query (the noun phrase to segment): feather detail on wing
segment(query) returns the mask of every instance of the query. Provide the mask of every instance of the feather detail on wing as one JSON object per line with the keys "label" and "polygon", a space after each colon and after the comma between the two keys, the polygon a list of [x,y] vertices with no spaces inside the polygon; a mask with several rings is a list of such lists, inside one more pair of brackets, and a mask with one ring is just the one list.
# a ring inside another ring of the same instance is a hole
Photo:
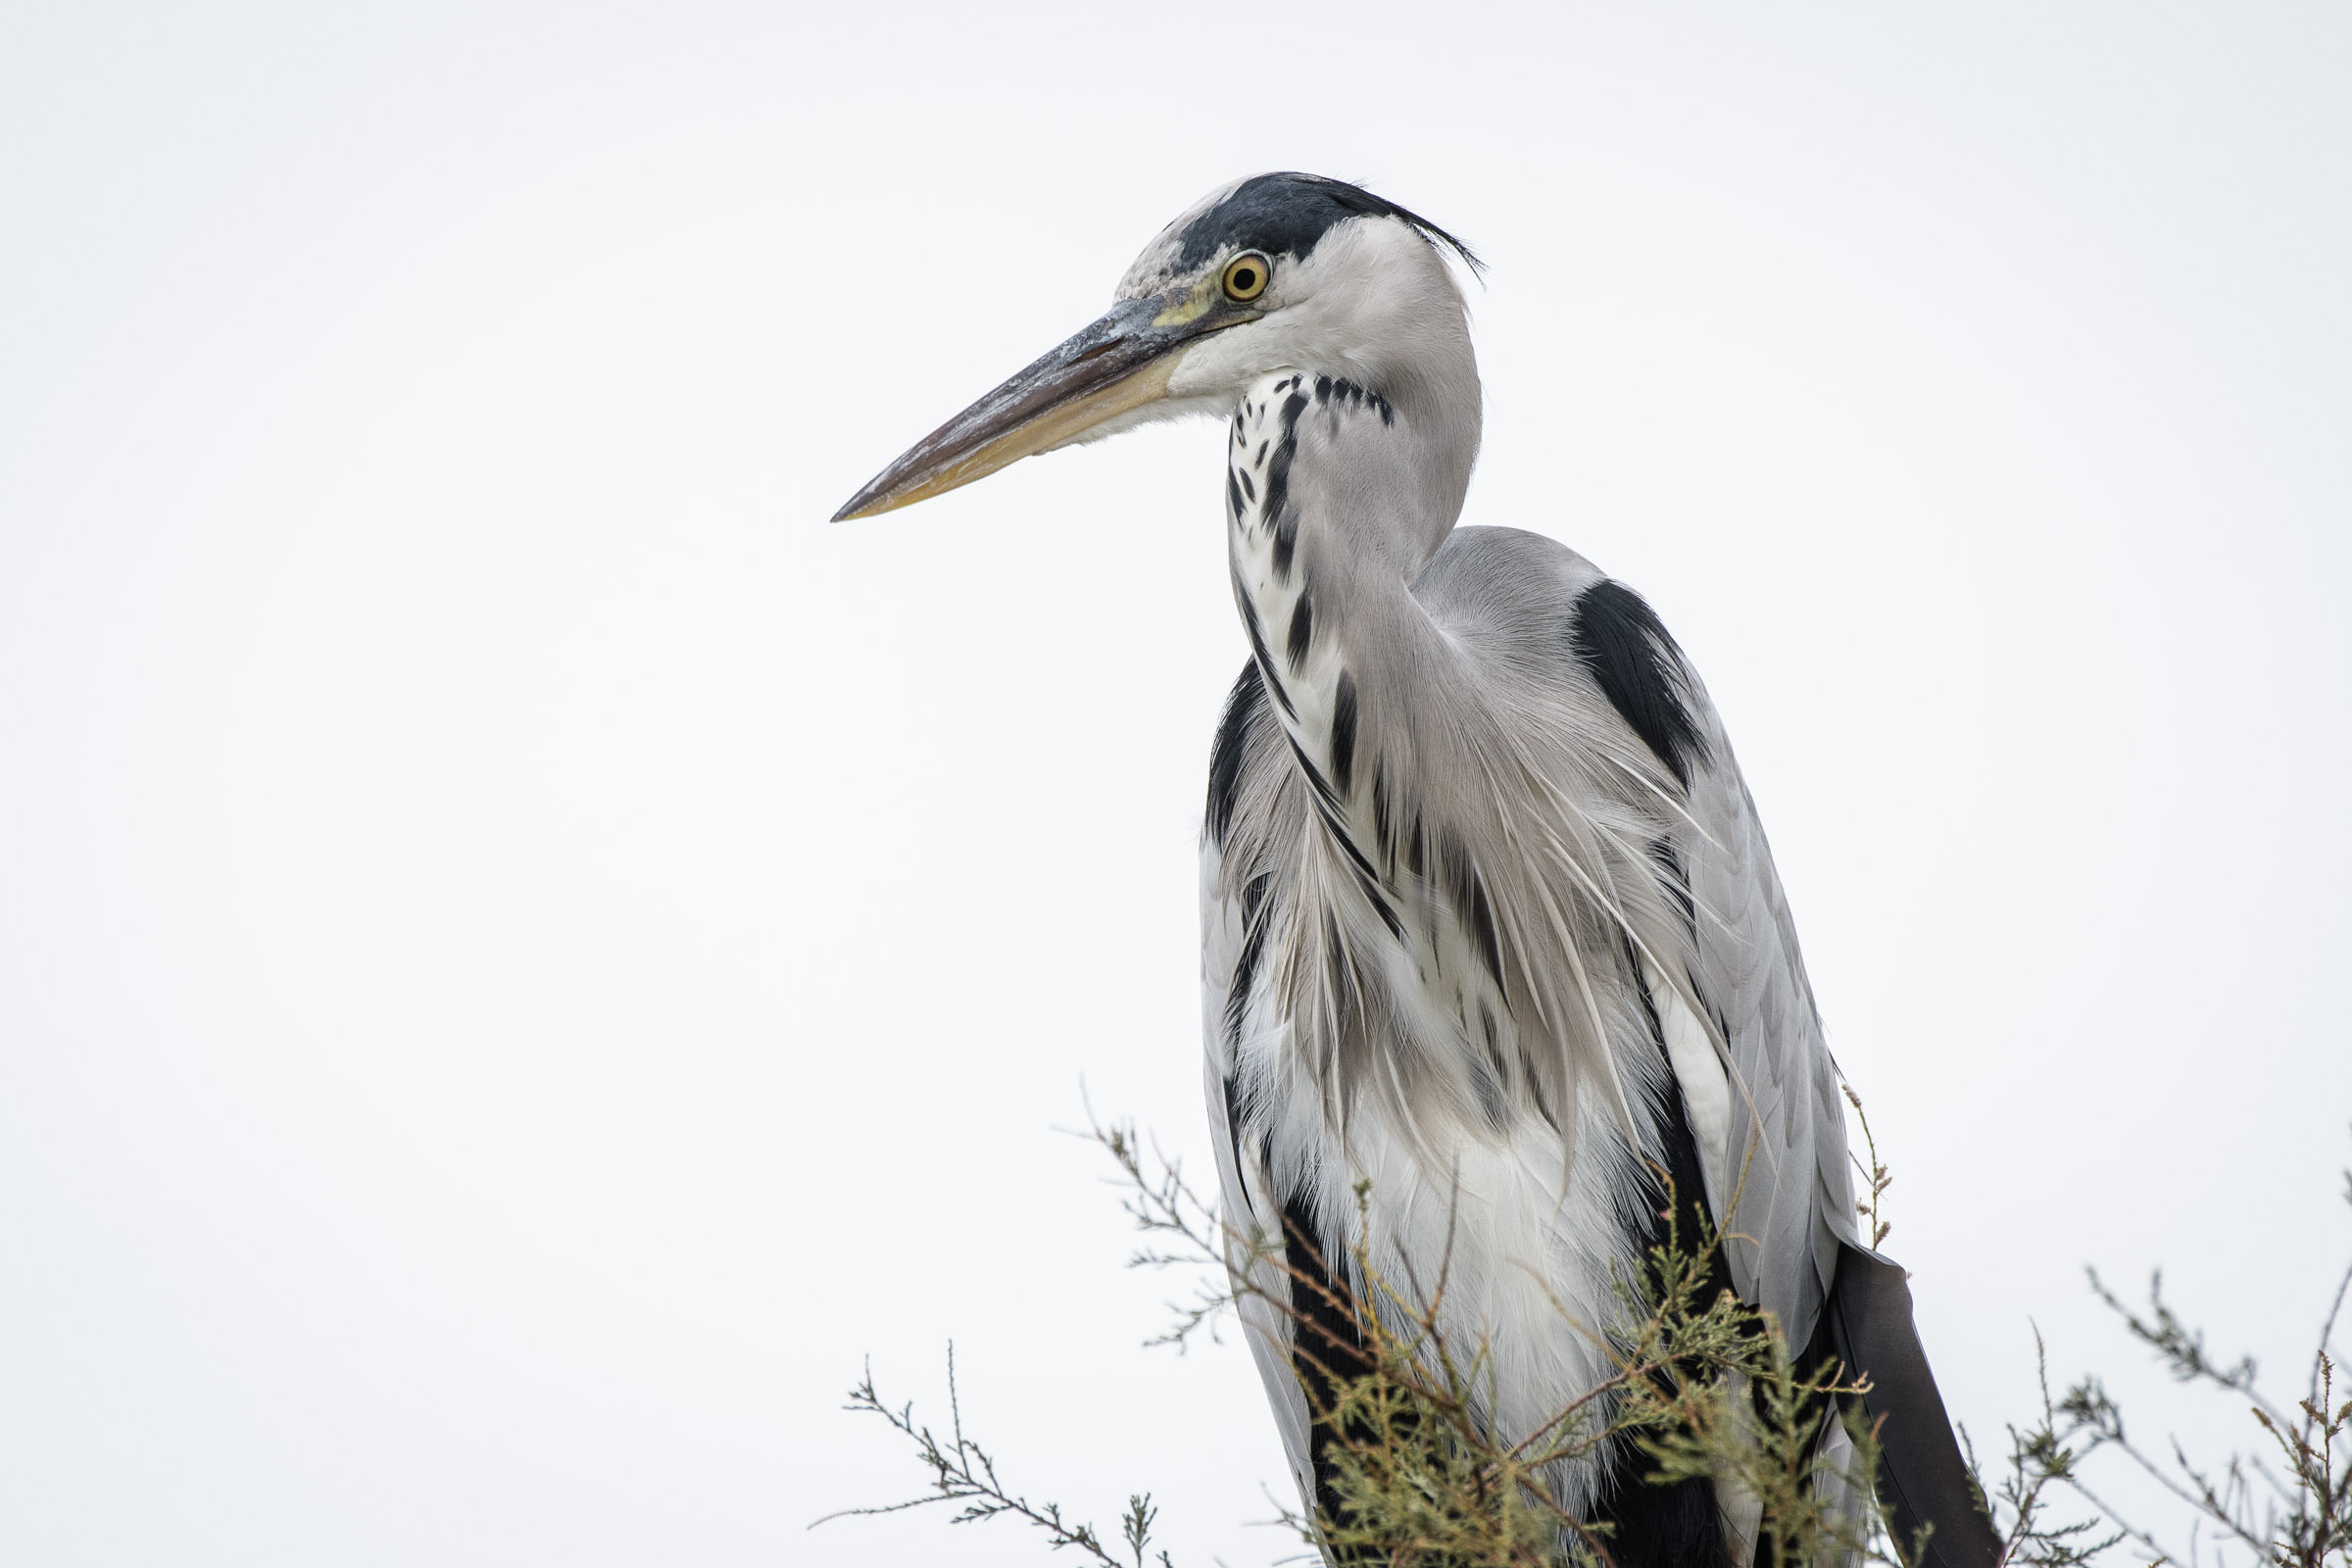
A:
{"label": "feather detail on wing", "polygon": [[1680,847],[1696,918],[1691,982],[1722,1032],[1733,1087],[1729,1167],[1738,1197],[1723,1221],[1735,1279],[1748,1298],[1779,1315],[1791,1343],[1804,1344],[1837,1272],[1839,1241],[1858,1242],[1843,1105],[1788,908],[1757,815],[1712,709],[1693,680],[1693,701],[1718,743],[1715,760],[1695,772],[1690,793],[1691,831]]}
{"label": "feather detail on wing", "polygon": [[[1845,1128],[1838,1082],[1771,853],[1725,730],[1698,677],[1649,607],[1624,585],[1600,578],[1579,595],[1573,642],[1581,662],[1629,729],[1683,783],[1678,824],[1655,853],[1660,871],[1685,908],[1690,930],[1687,985],[1672,988],[1698,1010],[1729,1070],[1724,1182],[1712,1196],[1736,1283],[1744,1297],[1778,1315],[1792,1345],[1806,1343],[1837,1271],[1838,1243],[1857,1241]],[[1716,1084],[1689,1038],[1675,1039],[1670,1005],[1667,1045],[1696,1120]]]}
{"label": "feather detail on wing", "polygon": [[[1705,689],[1648,607],[1622,586],[1601,581],[1580,597],[1579,654],[1622,719],[1685,784],[1684,818],[1658,857],[1666,875],[1681,882],[1691,941],[1688,978],[1729,1068],[1728,1137],[1719,1133],[1705,1096],[1720,1081],[1685,1025],[1678,1041],[1671,999],[1662,1007],[1662,1040],[1681,1083],[1695,1142],[1723,1136],[1732,1196],[1713,1196],[1734,1283],[1747,1298],[1776,1315],[1790,1346],[1817,1342],[1817,1326],[1845,1368],[1871,1385],[1863,1403],[1883,1442],[1878,1487],[1904,1540],[1931,1526],[1927,1559],[1936,1568],[1995,1568],[2002,1544],[1981,1507],[1914,1327],[1904,1271],[1860,1245],[1838,1070],[1826,1045],[1788,906],[1754,805]],[[1851,1449],[1835,1426],[1822,1450],[1823,1473],[1844,1485]]]}
{"label": "feather detail on wing", "polygon": [[[1328,1509],[1330,1432],[1309,1417],[1326,1352],[1344,1372],[1354,1322],[1316,1322],[1326,1257],[1344,1293],[1357,1248],[1387,1279],[1449,1279],[1443,1328],[1454,1343],[1492,1348],[1499,1375],[1483,1417],[1505,1433],[1530,1433],[1604,1377],[1614,1281],[1637,1262],[1658,1220],[1650,1174],[1679,1138],[1677,1192],[1704,1186],[1733,1288],[1777,1318],[1790,1347],[1811,1345],[1834,1302],[1840,1354],[1865,1344],[1896,1392],[1926,1376],[1905,1299],[1863,1289],[1843,1104],[1772,855],[1720,718],[1682,652],[1642,599],[1550,540],[1497,529],[1458,529],[1412,586],[1412,610],[1344,647],[1347,678],[1294,658],[1277,683],[1261,648],[1232,692],[1212,756],[1202,875],[1205,1085],[1240,1308],[1302,1495]],[[1955,1542],[1977,1527],[1946,1516],[1956,1450],[1939,1406],[1906,1398],[1888,1473]],[[1602,1500],[1600,1470],[1580,1461],[1554,1481],[1572,1511]]]}

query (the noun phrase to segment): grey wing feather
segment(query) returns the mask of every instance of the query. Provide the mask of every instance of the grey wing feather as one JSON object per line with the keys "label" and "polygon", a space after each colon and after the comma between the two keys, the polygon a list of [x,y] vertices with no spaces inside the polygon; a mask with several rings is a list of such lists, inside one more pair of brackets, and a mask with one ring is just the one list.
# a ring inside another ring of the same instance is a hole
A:
{"label": "grey wing feather", "polygon": [[1915,1327],[1903,1269],[1860,1245],[1838,1073],[1826,1044],[1788,910],[1755,808],[1719,719],[1698,681],[1660,627],[1654,652],[1669,663],[1693,743],[1673,758],[1687,768],[1689,822],[1674,837],[1692,902],[1692,987],[1723,1034],[1732,1080],[1731,1177],[1739,1196],[1722,1221],[1735,1283],[1749,1298],[1778,1316],[1791,1348],[1811,1344],[1822,1325],[1832,1352],[1872,1385],[1864,1399],[1884,1443],[1876,1484],[1904,1540],[1932,1528],[1925,1560],[1936,1568],[1996,1568],[2002,1541],[1981,1508]]}
{"label": "grey wing feather", "polygon": [[1692,820],[1678,844],[1695,909],[1694,987],[1723,1032],[1733,1078],[1731,1175],[1740,1199],[1723,1221],[1735,1281],[1747,1298],[1777,1314],[1793,1346],[1808,1341],[1838,1267],[1839,1242],[1859,1243],[1838,1074],[1826,1043],[1786,901],[1758,816],[1721,723],[1700,683],[1680,659],[1693,721],[1709,745],[1690,772],[1688,808]]}
{"label": "grey wing feather", "polygon": [[1670,833],[1695,910],[1690,989],[1723,1036],[1731,1081],[1726,1178],[1740,1201],[1718,1221],[1727,1235],[1735,1282],[1747,1298],[1777,1314],[1793,1345],[1806,1344],[1836,1271],[1838,1241],[1857,1241],[1839,1081],[1824,1038],[1789,913],[1763,830],[1722,723],[1697,675],[1645,603],[1584,558],[1549,539],[1507,528],[1456,529],[1414,591],[1457,635],[1549,634],[1568,615],[1571,651],[1614,715],[1600,721],[1621,727],[1620,747],[1645,750],[1684,784],[1683,818]]}

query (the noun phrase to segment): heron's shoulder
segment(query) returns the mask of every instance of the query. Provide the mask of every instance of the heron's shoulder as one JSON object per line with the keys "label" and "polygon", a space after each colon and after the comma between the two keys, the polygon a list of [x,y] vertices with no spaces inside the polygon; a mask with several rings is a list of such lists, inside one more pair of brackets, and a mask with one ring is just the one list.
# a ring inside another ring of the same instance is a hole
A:
{"label": "heron's shoulder", "polygon": [[1563,604],[1605,576],[1595,564],[1554,538],[1525,530],[1498,526],[1455,527],[1427,565],[1415,588],[1425,596],[1430,590],[1462,589],[1510,592],[1535,597],[1547,596]]}
{"label": "heron's shoulder", "polygon": [[1415,584],[1415,593],[1432,616],[1467,642],[1526,668],[1548,668],[1556,678],[1595,686],[1621,718],[1686,786],[1694,768],[1713,760],[1706,693],[1674,638],[1645,599],[1568,547],[1546,536],[1503,527],[1471,527],[1452,533]]}
{"label": "heron's shoulder", "polygon": [[1455,528],[1413,584],[1415,595],[1441,620],[1494,626],[1513,624],[1554,632],[1588,612],[1607,615],[1629,597],[1639,604],[1639,596],[1582,555],[1549,536],[1496,525]]}

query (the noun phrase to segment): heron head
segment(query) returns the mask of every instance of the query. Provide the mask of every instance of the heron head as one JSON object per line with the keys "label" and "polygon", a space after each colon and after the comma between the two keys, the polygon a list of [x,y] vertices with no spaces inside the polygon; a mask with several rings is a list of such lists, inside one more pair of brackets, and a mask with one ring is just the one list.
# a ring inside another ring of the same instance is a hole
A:
{"label": "heron head", "polygon": [[862,488],[835,516],[836,521],[888,512],[967,484],[1027,456],[1168,418],[1227,415],[1253,379],[1284,368],[1341,375],[1384,394],[1414,372],[1437,339],[1457,340],[1467,365],[1466,311],[1443,250],[1475,269],[1479,262],[1462,242],[1408,211],[1348,183],[1299,173],[1260,174],[1214,192],[1170,223],[1132,265],[1109,311],[934,431]]}

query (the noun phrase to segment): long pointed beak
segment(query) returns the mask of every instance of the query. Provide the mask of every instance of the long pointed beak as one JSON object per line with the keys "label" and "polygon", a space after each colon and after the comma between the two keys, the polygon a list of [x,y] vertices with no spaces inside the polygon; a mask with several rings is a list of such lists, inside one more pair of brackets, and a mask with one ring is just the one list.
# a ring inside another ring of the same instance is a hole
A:
{"label": "long pointed beak", "polygon": [[1255,312],[1209,308],[1205,298],[1175,305],[1162,296],[1123,302],[932,432],[864,486],[833,517],[834,522],[879,514],[971,483],[1020,459],[1075,439],[1109,418],[1164,398],[1181,347],[1209,331],[1255,318]]}

